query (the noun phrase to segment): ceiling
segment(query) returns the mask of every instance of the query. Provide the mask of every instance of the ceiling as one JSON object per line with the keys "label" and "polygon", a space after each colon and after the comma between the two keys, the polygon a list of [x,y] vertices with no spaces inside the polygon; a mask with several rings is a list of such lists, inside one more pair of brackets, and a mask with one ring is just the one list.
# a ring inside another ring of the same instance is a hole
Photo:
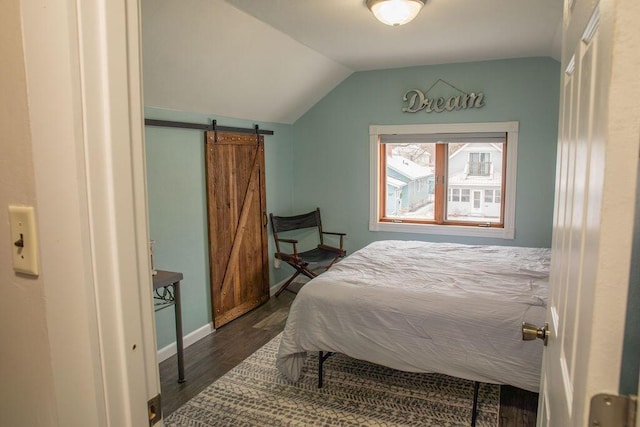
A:
{"label": "ceiling", "polygon": [[379,23],[361,0],[225,0],[230,4],[281,31],[301,43],[355,71],[504,58],[550,56],[558,59],[560,55],[560,27],[562,15],[562,0],[429,0],[415,20],[403,26],[392,27]]}
{"label": "ceiling", "polygon": [[343,80],[355,71],[509,58],[548,56],[559,60],[561,51],[562,0],[429,0],[416,19],[405,26],[389,27],[377,21],[361,0],[142,0],[142,21],[145,106],[211,114],[257,121],[292,123]]}

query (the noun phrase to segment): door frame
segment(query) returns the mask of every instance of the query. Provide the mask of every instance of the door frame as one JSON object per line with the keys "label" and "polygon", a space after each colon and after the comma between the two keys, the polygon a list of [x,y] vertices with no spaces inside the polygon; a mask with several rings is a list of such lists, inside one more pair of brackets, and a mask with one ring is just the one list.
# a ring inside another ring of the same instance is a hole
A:
{"label": "door frame", "polygon": [[28,86],[29,111],[41,260],[41,278],[45,287],[47,329],[54,389],[52,399],[56,407],[56,425],[137,426],[148,424],[147,401],[160,391],[156,351],[149,255],[141,80],[140,9],[138,0],[115,2],[107,0],[64,0],[54,4],[45,0],[21,0],[25,66]]}

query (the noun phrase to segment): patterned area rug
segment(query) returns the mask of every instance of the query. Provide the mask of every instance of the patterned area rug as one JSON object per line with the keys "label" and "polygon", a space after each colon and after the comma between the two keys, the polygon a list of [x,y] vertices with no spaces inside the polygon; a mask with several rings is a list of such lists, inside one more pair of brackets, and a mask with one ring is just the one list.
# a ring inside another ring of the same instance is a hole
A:
{"label": "patterned area rug", "polygon": [[[280,340],[278,336],[164,420],[166,426],[188,426],[192,427],[217,426],[447,426],[470,426],[474,382],[436,374],[415,374],[398,371],[336,354],[330,357],[324,364],[324,388],[317,389],[317,354],[309,355],[303,376],[297,384],[290,383],[275,369],[275,358]],[[477,426],[497,426],[499,414],[499,385],[480,384]]]}

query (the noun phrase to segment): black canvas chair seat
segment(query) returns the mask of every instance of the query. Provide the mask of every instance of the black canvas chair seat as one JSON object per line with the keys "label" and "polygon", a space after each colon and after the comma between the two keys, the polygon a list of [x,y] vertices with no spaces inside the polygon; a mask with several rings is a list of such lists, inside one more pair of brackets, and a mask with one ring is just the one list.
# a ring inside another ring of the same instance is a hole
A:
{"label": "black canvas chair seat", "polygon": [[332,262],[336,257],[336,252],[331,251],[320,248],[316,248],[300,253],[299,257],[310,264],[324,264]]}
{"label": "black canvas chair seat", "polygon": [[[293,267],[295,272],[278,290],[275,294],[276,298],[282,292],[287,289],[297,276],[301,274],[312,279],[322,272],[327,270],[341,258],[345,256],[346,252],[343,248],[343,240],[346,233],[327,232],[322,230],[320,211],[318,207],[316,210],[305,214],[290,216],[275,216],[270,213],[270,217],[276,248],[275,257]],[[303,251],[298,250],[298,240],[294,239],[280,238],[278,233],[313,228],[318,230],[319,243],[316,247]],[[324,243],[324,235],[333,235],[339,237],[340,242],[339,247],[331,246]],[[281,249],[281,244],[287,244],[288,251]]]}

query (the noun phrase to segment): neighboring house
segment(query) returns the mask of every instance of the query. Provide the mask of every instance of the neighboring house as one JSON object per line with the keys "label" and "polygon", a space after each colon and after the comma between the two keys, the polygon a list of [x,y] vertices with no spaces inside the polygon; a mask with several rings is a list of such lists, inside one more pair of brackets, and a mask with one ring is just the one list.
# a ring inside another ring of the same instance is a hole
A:
{"label": "neighboring house", "polygon": [[[447,199],[447,209],[448,219],[463,219],[467,217],[493,219],[499,219],[502,199],[502,148],[500,144],[488,143],[471,143],[460,146],[449,157],[448,165],[449,171],[447,183],[448,192]],[[423,166],[407,158],[394,150],[387,158],[387,215],[392,216],[406,215],[419,210],[434,200],[434,168],[427,166]],[[428,157],[425,163],[431,164]],[[429,152],[424,154],[430,157]]]}
{"label": "neighboring house", "polygon": [[422,207],[433,201],[434,185],[434,175],[433,168],[420,165],[410,160],[395,153],[387,157],[386,162],[387,170],[387,210],[386,214],[390,216],[396,216]]}
{"label": "neighboring house", "polygon": [[448,197],[447,213],[450,218],[470,216],[475,217],[494,218],[498,219],[500,216],[502,176],[502,165],[503,151],[500,144],[486,143],[473,143],[464,145],[449,156]]}
{"label": "neighboring house", "polygon": [[386,215],[391,216],[397,216],[402,210],[402,201],[403,189],[408,185],[404,181],[387,176],[386,185],[387,183],[387,192]]}

